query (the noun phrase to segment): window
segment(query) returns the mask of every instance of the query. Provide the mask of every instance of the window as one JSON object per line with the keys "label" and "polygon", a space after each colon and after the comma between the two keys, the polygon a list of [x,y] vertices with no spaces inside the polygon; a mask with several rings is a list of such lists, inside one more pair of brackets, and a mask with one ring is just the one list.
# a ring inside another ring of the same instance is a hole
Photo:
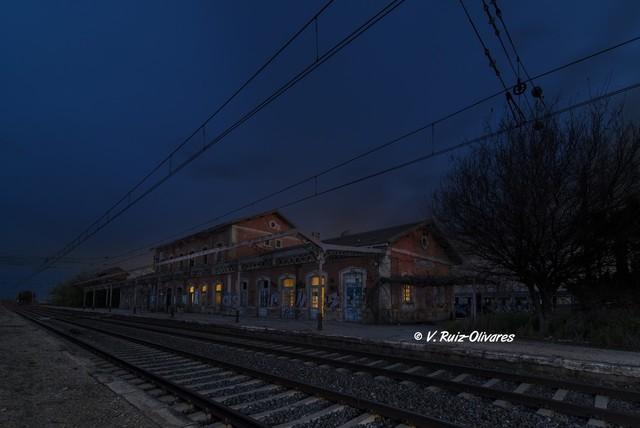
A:
{"label": "window", "polygon": [[291,308],[295,306],[295,297],[296,299],[295,290],[295,278],[286,278],[282,280],[283,294],[283,303],[282,301],[283,306],[286,306]]}
{"label": "window", "polygon": [[427,249],[429,244],[428,237],[427,233],[426,232],[422,234],[420,242],[423,249]]}
{"label": "window", "polygon": [[215,284],[215,305],[219,306],[222,304],[222,300],[223,284],[219,282]]}
{"label": "window", "polygon": [[248,304],[248,281],[244,280],[241,283],[241,290],[240,303],[242,307],[246,307]]}
{"label": "window", "polygon": [[[179,262],[179,267],[181,270],[184,266],[184,260],[181,259]],[[181,253],[179,257],[183,257],[185,255]]]}
{"label": "window", "polygon": [[278,229],[279,227],[278,223],[276,221],[272,220],[269,223],[270,228],[274,229]]}
{"label": "window", "polygon": [[403,303],[408,304],[413,302],[413,286],[411,285],[405,284],[404,286],[403,284],[402,295],[402,299]]}
{"label": "window", "polygon": [[313,286],[317,286],[324,285],[325,283],[325,278],[320,276],[315,275],[317,276],[311,276],[311,285]]}
{"label": "window", "polygon": [[[204,254],[203,257],[203,264],[208,264],[208,254]],[[207,247],[205,247],[204,246],[203,251],[206,251],[207,249]]]}
{"label": "window", "polygon": [[188,254],[192,257],[189,258],[189,266],[192,267],[194,266],[195,262],[195,258],[193,256],[194,252],[192,251]]}
{"label": "window", "polygon": [[275,247],[278,248],[282,248],[282,240],[278,239],[276,239],[275,242]]}
{"label": "window", "polygon": [[216,254],[216,259],[217,263],[219,263],[223,261],[223,251],[220,249],[225,245],[221,242],[220,242],[216,244],[216,246],[218,250],[215,254]]}

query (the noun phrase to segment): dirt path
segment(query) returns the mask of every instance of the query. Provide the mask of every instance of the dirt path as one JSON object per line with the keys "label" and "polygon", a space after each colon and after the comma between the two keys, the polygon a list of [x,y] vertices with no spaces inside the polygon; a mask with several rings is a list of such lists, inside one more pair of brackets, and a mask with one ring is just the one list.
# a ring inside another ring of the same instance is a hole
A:
{"label": "dirt path", "polygon": [[83,353],[79,353],[65,343],[34,326],[0,305],[0,426],[4,428],[13,427],[31,427],[35,428],[52,427],[132,427],[149,428],[158,426],[123,399],[91,377],[88,372],[91,363],[85,357]]}

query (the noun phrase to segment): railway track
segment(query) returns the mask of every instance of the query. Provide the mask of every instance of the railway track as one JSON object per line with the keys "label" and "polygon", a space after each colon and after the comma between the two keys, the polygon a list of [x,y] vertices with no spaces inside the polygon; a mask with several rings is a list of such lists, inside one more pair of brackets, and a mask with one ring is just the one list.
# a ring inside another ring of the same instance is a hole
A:
{"label": "railway track", "polygon": [[130,372],[130,380],[162,401],[173,405],[178,410],[191,410],[189,417],[195,422],[216,427],[232,426],[237,427],[266,427],[275,426],[279,428],[317,426],[348,428],[352,427],[377,426],[404,427],[405,423],[415,426],[460,428],[460,426],[421,414],[392,407],[379,402],[369,400],[298,381],[272,375],[231,363],[144,340],[82,323],[63,319],[49,311],[20,309],[15,311],[39,325],[96,354],[110,363]]}
{"label": "railway track", "polygon": [[[591,425],[640,426],[640,393],[626,390],[535,376],[526,376],[495,370],[449,364],[437,363],[411,358],[390,356],[350,349],[336,349],[330,346],[292,343],[283,338],[276,344],[272,337],[268,340],[254,337],[237,337],[237,331],[232,335],[202,331],[203,327],[171,327],[161,320],[144,319],[128,320],[121,317],[80,317],[67,311],[39,308],[40,314],[63,318],[68,322],[106,334],[116,328],[122,336],[150,345],[143,337],[150,335],[169,337],[179,340],[189,340],[237,350],[298,363],[337,370],[346,375],[367,375],[379,380],[420,386],[434,393],[443,391],[471,401],[489,401],[508,410],[517,407],[555,420],[569,415],[569,426],[587,423]],[[377,414],[390,419],[406,422],[416,426],[446,426],[436,424],[445,422],[438,420],[417,420],[415,415],[402,415],[387,409],[376,411],[374,402],[364,406],[356,401],[349,402],[346,398],[307,389],[307,393],[341,405],[345,403],[365,413],[367,417]],[[270,379],[274,384],[283,385],[275,379]]]}

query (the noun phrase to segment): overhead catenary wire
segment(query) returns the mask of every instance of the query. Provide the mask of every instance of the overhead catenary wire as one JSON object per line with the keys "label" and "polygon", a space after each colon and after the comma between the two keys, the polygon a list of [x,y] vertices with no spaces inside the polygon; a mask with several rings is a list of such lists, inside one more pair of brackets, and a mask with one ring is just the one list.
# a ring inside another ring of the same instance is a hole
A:
{"label": "overhead catenary wire", "polygon": [[[142,186],[145,182],[165,165],[168,165],[170,173],[173,169],[173,156],[192,140],[192,138],[202,131],[203,145],[206,145],[206,125],[213,119],[264,71],[312,24],[315,23],[316,38],[317,40],[317,25],[318,17],[325,12],[335,0],[329,0],[292,35],[288,38],[286,42],[279,48],[238,87],[234,92],[190,134],[184,139],[167,155],[115,203],[108,209],[95,221],[75,238],[72,242],[80,239],[87,233],[97,224],[105,218],[119,205],[126,200],[130,200],[132,193]],[[316,39],[316,52],[318,47]]]}
{"label": "overhead catenary wire", "polygon": [[[533,81],[524,64],[519,54],[515,44],[508,28],[504,19],[502,11],[498,5],[496,0],[491,0],[496,16],[500,22],[514,53],[516,57],[517,64],[521,67],[525,75],[529,81],[533,84]],[[541,92],[538,98],[544,107],[545,102]]]}
{"label": "overhead catenary wire", "polygon": [[[521,125],[516,125],[485,134],[480,136],[439,150],[435,150],[428,154],[414,158],[357,178],[328,188],[320,191],[316,189],[308,195],[302,197],[277,206],[272,209],[284,209],[301,203],[371,179],[415,164],[483,141],[500,136],[519,127]],[[542,116],[543,120],[581,108],[604,100],[640,88],[640,82],[639,82],[586,100],[548,113]],[[524,125],[529,124],[539,119],[532,118],[524,121]],[[244,205],[245,208],[253,205],[258,202],[254,202]],[[229,214],[223,214],[216,219],[221,219]],[[145,252],[152,249],[148,247],[144,247]],[[132,259],[142,254],[138,254],[128,259]],[[415,131],[409,135],[415,135]]]}
{"label": "overhead catenary wire", "polygon": [[[102,218],[107,218],[102,222],[94,222],[94,229],[85,232],[49,259],[54,261],[58,258],[68,254],[84,242],[93,236],[164,183],[170,178],[189,164],[212,146],[216,144],[252,117],[261,110],[290,89],[321,65],[354,41],[403,3],[405,0],[393,0],[381,9],[362,24],[324,53],[314,62],[306,67],[286,83],[248,112],[195,153],[189,157],[137,197],[132,199],[132,191],[123,198],[128,200],[127,205],[113,213],[114,208],[110,208]],[[47,269],[49,263],[45,263],[30,276],[27,280]]]}
{"label": "overhead catenary wire", "polygon": [[474,32],[484,51],[485,56],[487,57],[490,66],[493,70],[502,87],[507,100],[507,103],[515,121],[518,123],[523,121],[524,115],[519,106],[514,102],[509,89],[511,87],[506,84],[497,65],[496,61],[481,35],[466,6],[463,0],[458,0]]}
{"label": "overhead catenary wire", "polygon": [[[522,88],[523,83],[520,74],[520,67],[522,63],[516,52],[516,59],[517,65],[514,64],[510,54],[505,44],[500,31],[496,23],[496,19],[491,12],[486,0],[482,0],[483,9],[494,32],[494,34],[498,40],[505,56],[515,77],[517,82],[513,89],[514,94],[519,96],[524,94],[524,88]],[[525,102],[531,114],[535,114],[535,110],[525,95]]]}
{"label": "overhead catenary wire", "polygon": [[[136,248],[125,251],[119,254],[106,257],[110,264],[121,262],[119,260],[125,257],[124,261],[143,255],[154,247],[170,240],[181,237],[185,234],[212,224],[231,215],[239,212],[314,180],[314,190],[317,191],[317,182],[318,178],[388,147],[396,144],[427,129],[431,128],[432,152],[435,152],[435,126],[474,108],[503,94],[503,90],[482,98],[462,108],[456,110],[400,136],[383,143],[313,174],[252,201],[244,204],[215,217],[197,224],[177,233]],[[561,65],[552,68],[527,79],[527,83],[553,74],[630,44],[640,41],[640,35],[596,51]]]}

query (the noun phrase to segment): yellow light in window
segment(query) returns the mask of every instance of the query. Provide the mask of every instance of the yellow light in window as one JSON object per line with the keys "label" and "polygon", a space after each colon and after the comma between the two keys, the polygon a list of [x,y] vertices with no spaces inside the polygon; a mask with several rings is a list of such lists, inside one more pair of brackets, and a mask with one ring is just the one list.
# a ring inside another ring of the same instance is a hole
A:
{"label": "yellow light in window", "polygon": [[311,279],[311,284],[312,286],[316,286],[323,285],[325,282],[325,278],[323,277],[317,276],[313,276]]}
{"label": "yellow light in window", "polygon": [[203,285],[202,288],[202,292],[205,293],[207,292],[207,287],[208,289],[207,285]]}
{"label": "yellow light in window", "polygon": [[403,285],[403,302],[406,303],[411,303],[412,301],[412,286],[407,284]]}
{"label": "yellow light in window", "polygon": [[216,283],[215,287],[215,291],[218,292],[222,292],[222,283]]}
{"label": "yellow light in window", "polygon": [[189,289],[190,293],[194,293],[195,291],[195,287],[193,286],[192,285]]}
{"label": "yellow light in window", "polygon": [[288,287],[286,288],[293,287],[295,284],[295,280],[292,278],[286,278],[287,279],[284,279],[282,284],[283,286],[284,287]]}

